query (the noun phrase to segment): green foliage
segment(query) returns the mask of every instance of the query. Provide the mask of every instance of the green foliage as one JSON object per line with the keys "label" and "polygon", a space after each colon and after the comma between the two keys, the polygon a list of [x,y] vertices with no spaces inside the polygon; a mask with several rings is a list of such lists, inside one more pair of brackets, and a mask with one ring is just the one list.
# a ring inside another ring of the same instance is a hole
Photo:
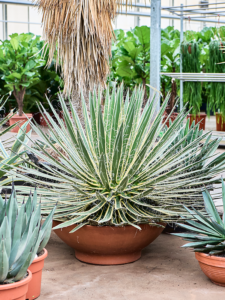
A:
{"label": "green foliage", "polygon": [[[163,133],[164,124],[162,124],[163,116],[168,99],[163,104],[158,114],[155,114],[154,102],[149,99],[142,113],[144,94],[143,88],[136,88],[131,96],[127,93],[125,100],[123,86],[107,91],[103,113],[101,105],[102,95],[95,91],[90,95],[88,112],[84,99],[82,100],[85,124],[83,129],[76,111],[72,104],[67,108],[64,99],[60,97],[65,122],[58,118],[57,112],[52,108],[57,122],[44,110],[50,122],[48,135],[32,123],[33,128],[41,138],[41,143],[34,141],[33,147],[28,145],[27,149],[46,162],[44,171],[41,166],[32,169],[24,167],[20,168],[21,173],[12,173],[16,177],[34,184],[38,184],[44,197],[43,206],[43,212],[48,213],[55,201],[60,200],[54,219],[64,222],[58,228],[79,224],[74,230],[78,229],[85,224],[100,225],[112,225],[116,226],[131,225],[139,228],[137,224],[144,223],[168,222],[178,220],[181,213],[185,213],[180,201],[187,206],[194,205],[202,208],[203,200],[199,197],[203,184],[210,185],[215,181],[214,176],[224,168],[224,154],[212,159],[220,141],[216,140],[209,142],[210,134],[199,135],[195,128],[187,129],[183,134],[183,126],[187,115],[185,107],[167,130]],[[202,153],[200,143],[203,139],[207,139]],[[19,187],[22,193],[28,192],[26,187]],[[34,178],[26,177],[23,173],[29,173]],[[48,183],[48,179],[55,182]],[[188,143],[185,142],[191,135]],[[30,163],[33,168],[36,165]]]}
{"label": "green foliage", "polygon": [[[173,234],[183,238],[190,242],[182,246],[186,248],[190,247],[196,252],[209,253],[209,255],[215,255],[225,253],[225,213],[223,213],[222,219],[217,211],[216,207],[212,198],[206,188],[203,192],[204,201],[206,210],[208,215],[206,216],[195,209],[191,210],[186,207],[187,212],[192,216],[186,221],[188,225],[184,224],[178,224],[182,227],[191,231],[192,232],[187,233],[183,233]],[[223,211],[225,212],[225,186],[222,178],[222,189]]]}
{"label": "green foliage", "polygon": [[[225,44],[225,42],[221,42],[217,40],[216,41],[212,41],[209,46],[209,49],[210,73],[224,73],[225,71],[225,54],[223,50],[221,49]],[[211,83],[210,96],[209,109],[211,109],[215,112],[217,110],[219,110],[222,114],[224,119],[225,117],[225,83],[219,82],[213,82],[215,83]]]}
{"label": "green foliage", "polygon": [[39,79],[39,74],[38,69],[46,63],[41,57],[40,53],[37,52],[40,50],[39,43],[40,45],[40,37],[34,35],[30,33],[26,34],[20,34],[20,36],[16,33],[10,36],[11,40],[4,40],[0,47],[0,69],[3,73],[2,79],[6,82],[5,87],[7,87],[9,91],[14,91],[12,90],[20,91],[21,87],[25,88],[29,88],[36,83]]}
{"label": "green foliage", "polygon": [[[47,59],[48,61],[48,49],[45,49],[45,54],[43,59],[43,63],[40,67],[36,68],[36,79],[32,84],[29,79],[30,86],[26,87],[23,102],[23,111],[26,113],[35,113],[39,111],[38,104],[43,104],[48,111],[49,109],[48,103],[46,99],[46,94],[51,101],[55,101],[57,106],[57,93],[59,92],[59,88],[63,89],[63,82],[60,77],[60,72],[58,69],[56,72],[54,61],[51,64],[47,69],[46,64]],[[35,39],[37,43],[36,42],[36,46],[38,53],[38,58],[40,58],[43,53],[44,41],[42,41],[40,36],[35,36],[32,34],[28,34],[33,38],[28,44],[28,48],[31,47],[31,50],[28,49],[28,53],[31,52],[33,47],[31,42]],[[9,99],[6,105],[6,111],[9,112],[17,106],[17,102],[14,93],[9,95]],[[4,73],[0,68],[0,77],[4,79],[0,79],[0,90],[1,94],[6,94],[9,92],[9,88],[6,86],[6,82],[3,77]],[[19,54],[24,51],[22,48],[17,50]]]}
{"label": "green foliage", "polygon": [[45,221],[43,225],[41,225],[41,203],[37,204],[37,194],[36,189],[32,199],[31,194],[25,204],[24,202],[19,206],[17,202],[15,189],[13,188],[11,196],[4,201],[0,195],[0,234],[1,238],[0,247],[0,260],[1,264],[0,273],[0,284],[16,282],[22,280],[26,274],[28,268],[33,261],[36,255],[40,253],[46,245],[50,237],[53,216],[55,209],[55,207],[51,212]]}
{"label": "green foliage", "polygon": [[143,83],[145,87],[146,82],[149,82],[150,64],[150,28],[146,26],[142,26],[140,27],[136,27],[132,30],[127,32],[126,34],[121,30],[116,30],[115,32],[117,40],[112,47],[112,66],[111,77],[108,79],[112,81],[116,80],[120,84],[123,80],[127,87],[134,87],[136,84]]}
{"label": "green foliage", "polygon": [[[183,72],[188,73],[200,73],[201,68],[200,63],[200,52],[199,45],[198,43],[194,41],[192,42],[188,42],[184,41],[181,47],[183,62],[182,64]],[[201,82],[185,82],[184,85],[184,102],[189,104],[192,109],[192,113],[194,114],[198,114],[200,112],[200,108],[202,104],[202,98],[201,94],[202,88]]]}

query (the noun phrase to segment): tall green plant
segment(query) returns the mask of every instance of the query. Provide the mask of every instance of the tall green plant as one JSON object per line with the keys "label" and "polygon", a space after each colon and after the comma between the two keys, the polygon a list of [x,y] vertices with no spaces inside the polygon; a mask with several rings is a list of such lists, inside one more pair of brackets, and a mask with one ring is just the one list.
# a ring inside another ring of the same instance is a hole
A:
{"label": "tall green plant", "polygon": [[[209,49],[210,73],[224,73],[225,71],[225,55],[224,51],[221,50],[221,47],[225,45],[225,42],[222,42],[218,40],[214,41],[212,41],[209,46]],[[213,110],[214,111],[219,110],[222,114],[225,121],[225,83],[219,82],[213,82],[212,84],[211,82],[210,96],[210,100],[208,104],[209,108]]]}
{"label": "tall green plant", "polygon": [[[83,108],[85,123],[85,129],[81,124],[75,108],[70,104],[69,109],[61,96],[60,100],[64,116],[64,121],[59,118],[56,111],[52,108],[58,123],[43,109],[43,113],[49,118],[49,134],[44,133],[41,128],[32,125],[42,141],[34,141],[34,147],[27,146],[28,150],[43,160],[48,164],[41,164],[35,169],[24,167],[20,168],[20,173],[13,172],[13,175],[34,184],[38,184],[43,195],[43,212],[48,213],[55,201],[60,201],[54,219],[64,222],[56,228],[77,225],[73,232],[86,224],[119,226],[126,225],[131,225],[139,228],[138,224],[143,223],[167,222],[179,219],[179,214],[186,214],[180,201],[187,206],[194,204],[201,208],[204,202],[199,196],[203,184],[210,185],[215,181],[214,176],[224,168],[225,162],[225,153],[213,159],[212,155],[216,150],[220,141],[216,140],[209,142],[210,134],[197,135],[194,127],[189,132],[191,140],[186,144],[187,134],[183,135],[183,129],[187,114],[185,107],[170,127],[160,137],[164,124],[162,124],[163,116],[168,99],[163,104],[158,114],[155,116],[154,102],[149,99],[142,113],[144,94],[143,88],[136,88],[130,97],[129,92],[124,100],[123,86],[110,92],[109,88],[106,92],[105,106],[102,113],[101,100],[101,93],[94,92],[90,95],[89,104],[90,116],[83,99]],[[208,139],[202,153],[200,143],[204,139]],[[21,187],[22,193],[28,192],[27,187]],[[23,174],[29,172],[34,178],[27,177]]]}
{"label": "tall green plant", "polygon": [[[186,73],[200,73],[200,52],[199,45],[196,41],[190,42],[185,42],[187,41],[183,42],[181,47],[182,55],[183,63],[182,61],[183,72]],[[188,102],[190,107],[192,107],[192,112],[193,114],[197,114],[200,112],[200,108],[202,104],[202,97],[201,93],[202,89],[201,82],[185,82],[184,87],[184,100],[186,104]]]}

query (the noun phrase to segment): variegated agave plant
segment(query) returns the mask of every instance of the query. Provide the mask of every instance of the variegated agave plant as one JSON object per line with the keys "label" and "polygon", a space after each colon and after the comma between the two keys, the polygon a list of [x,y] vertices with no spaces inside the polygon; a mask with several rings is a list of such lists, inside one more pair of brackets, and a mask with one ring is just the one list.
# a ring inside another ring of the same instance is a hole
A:
{"label": "variegated agave plant", "polygon": [[22,280],[26,273],[28,268],[37,254],[41,252],[46,245],[50,237],[52,225],[52,219],[55,209],[52,210],[45,221],[43,225],[41,225],[41,204],[37,204],[37,194],[36,189],[32,199],[31,194],[26,203],[23,202],[19,209],[18,205],[14,188],[9,200],[3,200],[0,195],[0,234],[1,238],[0,245],[0,284],[15,282]]}
{"label": "variegated agave plant", "polygon": [[[43,212],[47,214],[57,200],[58,206],[54,219],[63,222],[55,228],[60,228],[72,225],[77,225],[72,232],[87,224],[96,225],[113,225],[117,226],[130,225],[140,228],[137,224],[144,223],[155,224],[160,221],[166,222],[177,221],[180,215],[186,213],[181,202],[187,206],[195,205],[200,209],[203,205],[203,200],[201,196],[201,188],[204,184],[209,185],[214,182],[214,176],[224,168],[224,154],[213,159],[209,157],[217,150],[219,140],[209,141],[210,134],[196,135],[196,127],[189,129],[184,124],[187,114],[184,108],[170,127],[164,133],[162,121],[167,99],[163,104],[159,112],[155,117],[154,99],[149,99],[143,110],[142,106],[144,93],[142,88],[136,88],[130,97],[129,93],[124,98],[123,86],[110,92],[109,88],[106,92],[104,109],[101,105],[102,95],[95,91],[90,95],[89,110],[83,99],[83,111],[85,122],[83,129],[76,111],[70,102],[69,109],[61,96],[60,98],[64,119],[60,119],[52,106],[51,108],[55,115],[57,122],[44,110],[49,120],[49,134],[44,133],[38,126],[32,125],[34,129],[41,138],[41,142],[34,142],[34,147],[26,147],[45,162],[44,171],[40,165],[36,170],[23,167],[23,171],[32,174],[34,178],[29,178],[20,173],[20,178],[39,185],[39,192],[44,195]],[[208,139],[201,151],[200,143],[203,139]],[[192,137],[187,144],[187,133]],[[57,161],[53,156],[53,151],[58,157]],[[26,192],[26,187],[21,188],[22,192]],[[184,135],[184,127],[187,131]]]}

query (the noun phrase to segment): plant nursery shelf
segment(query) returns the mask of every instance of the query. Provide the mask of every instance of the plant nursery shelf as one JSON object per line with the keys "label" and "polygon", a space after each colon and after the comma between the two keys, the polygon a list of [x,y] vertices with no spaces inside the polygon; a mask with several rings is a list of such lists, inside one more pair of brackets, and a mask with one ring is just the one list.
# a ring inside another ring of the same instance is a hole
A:
{"label": "plant nursery shelf", "polygon": [[195,81],[202,82],[225,82],[225,73],[166,73],[162,72],[161,75],[167,76],[172,78],[175,79],[181,80],[185,82],[189,81],[190,82],[192,81],[197,82]]}

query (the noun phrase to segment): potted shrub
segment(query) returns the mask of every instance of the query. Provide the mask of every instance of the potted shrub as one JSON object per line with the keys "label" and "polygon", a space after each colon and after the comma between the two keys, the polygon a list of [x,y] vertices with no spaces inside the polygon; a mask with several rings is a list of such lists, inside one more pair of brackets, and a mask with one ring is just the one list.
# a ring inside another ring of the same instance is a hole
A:
{"label": "potted shrub", "polygon": [[[198,128],[193,127],[188,134],[183,135],[183,123],[187,116],[186,106],[166,131],[162,132],[164,127],[162,123],[163,115],[168,99],[163,104],[158,114],[155,116],[155,107],[149,98],[143,111],[142,107],[144,92],[142,88],[136,88],[131,96],[124,97],[123,86],[110,92],[109,88],[106,92],[105,105],[102,114],[101,99],[101,94],[94,93],[90,95],[89,115],[83,99],[84,129],[82,126],[77,113],[71,102],[68,109],[63,97],[59,97],[65,120],[60,119],[56,111],[51,107],[52,111],[57,119],[57,124],[46,110],[42,110],[48,117],[50,123],[48,135],[40,128],[32,124],[32,126],[41,138],[41,142],[35,140],[33,145],[27,146],[28,150],[40,158],[39,165],[35,170],[33,162],[31,169],[23,167],[20,169],[33,175],[33,179],[14,172],[15,176],[39,185],[43,194],[48,193],[49,204],[41,207],[47,215],[52,206],[59,199],[58,211],[54,218],[54,228],[57,235],[70,246],[74,248],[76,257],[85,262],[100,264],[122,264],[137,260],[141,255],[141,250],[156,238],[163,229],[164,224],[168,222],[176,222],[180,217],[180,212],[187,213],[181,204],[203,206],[201,191],[204,183],[211,187],[215,174],[224,168],[223,156],[219,156],[210,161],[212,155],[217,148],[219,141],[215,140],[210,141],[210,133],[198,135]],[[200,143],[204,138],[206,142],[202,148]]]}
{"label": "potted shrub", "polygon": [[[202,90],[202,86],[201,82],[184,82],[184,102],[189,104],[192,113],[187,116],[190,118],[190,125],[195,119],[195,124],[200,123],[200,129],[206,130],[205,129],[206,112],[200,112],[200,108],[202,104],[202,96],[201,94]],[[182,50],[182,56],[183,60],[182,65],[184,73],[200,73],[201,69],[200,70],[201,65],[200,58],[200,50],[198,42],[194,41],[188,42],[190,41],[184,41],[181,48]]]}
{"label": "potted shrub", "polygon": [[16,199],[16,194],[14,188],[12,188],[12,193],[8,200],[3,200],[0,195],[0,231],[1,235],[0,250],[0,258],[1,262],[0,275],[0,299],[10,299],[15,300],[19,299],[23,300],[27,299],[26,295],[28,290],[28,286],[32,280],[32,272],[28,269],[35,257],[46,243],[46,241],[49,236],[49,231],[51,227],[51,219],[52,215],[51,213],[46,221],[45,225],[41,225],[40,203],[37,208],[37,198],[35,194],[32,202],[30,197],[27,202],[23,203],[19,206]]}
{"label": "potted shrub", "polygon": [[[225,115],[225,94],[224,83],[222,82],[212,82],[210,86],[210,93],[209,102],[208,106],[210,110],[217,111],[216,116],[216,130],[220,131],[224,131],[225,129],[224,121]],[[210,42],[209,47],[209,57],[210,73],[224,73],[225,71],[225,64],[224,66],[225,56],[224,51],[222,51],[221,46],[225,46],[225,43],[218,40],[215,40]]]}
{"label": "potted shrub", "polygon": [[198,211],[194,207],[193,210],[186,208],[192,219],[196,219],[198,221],[190,220],[186,220],[187,224],[178,224],[191,232],[187,233],[181,233],[173,234],[183,238],[190,242],[182,246],[186,248],[189,247],[195,252],[195,256],[198,261],[201,268],[205,275],[214,283],[218,285],[225,286],[225,186],[222,178],[222,189],[223,211],[223,216],[221,217],[217,211],[216,207],[210,194],[207,190],[203,191],[203,194],[205,205],[206,210],[208,214],[207,216]]}
{"label": "potted shrub", "polygon": [[[41,57],[38,46],[40,42],[40,37],[36,37],[30,33],[28,34],[14,34],[10,36],[10,40],[4,40],[0,46],[0,68],[2,75],[1,79],[5,81],[5,87],[11,92],[12,92],[17,102],[18,108],[18,114],[14,115],[10,120],[10,125],[20,121],[20,125],[27,121],[28,119],[32,118],[32,114],[23,114],[23,101],[26,89],[37,83],[39,79],[39,74],[38,69],[46,63]],[[17,126],[12,129],[13,132],[18,132],[20,126]],[[31,130],[29,124],[27,127],[27,131]]]}

